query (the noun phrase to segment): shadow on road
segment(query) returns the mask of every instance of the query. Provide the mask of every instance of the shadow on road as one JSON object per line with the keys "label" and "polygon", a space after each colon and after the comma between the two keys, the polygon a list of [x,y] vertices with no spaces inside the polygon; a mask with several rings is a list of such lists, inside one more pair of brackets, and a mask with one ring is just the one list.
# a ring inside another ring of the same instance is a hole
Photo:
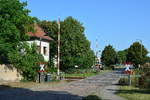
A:
{"label": "shadow on road", "polygon": [[22,88],[18,88],[12,87],[5,85],[0,85],[0,100],[82,100],[82,97],[77,95],[74,95],[70,93],[63,91],[33,91],[29,89]]}
{"label": "shadow on road", "polygon": [[83,100],[103,100],[101,98],[95,95],[90,95],[88,96],[83,98]]}

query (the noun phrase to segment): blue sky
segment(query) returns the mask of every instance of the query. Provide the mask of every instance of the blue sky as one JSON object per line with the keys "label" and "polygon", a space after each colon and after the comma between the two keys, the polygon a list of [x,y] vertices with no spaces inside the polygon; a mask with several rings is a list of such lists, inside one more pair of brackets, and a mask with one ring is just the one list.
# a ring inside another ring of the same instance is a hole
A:
{"label": "blue sky", "polygon": [[100,51],[101,50],[103,50],[106,45],[111,44],[118,52],[118,50],[122,50],[128,48],[131,44],[139,39],[143,41],[142,42],[148,50],[149,52],[150,50],[150,5],[150,0],[20,0],[23,1],[27,1],[28,3],[27,9],[31,10],[30,16],[35,16],[42,20],[57,20],[58,16],[60,16],[62,21],[63,20],[68,16],[72,16],[73,17],[82,23],[85,28],[85,34],[87,38],[91,43],[91,48],[96,51],[96,38],[98,38],[98,43]]}

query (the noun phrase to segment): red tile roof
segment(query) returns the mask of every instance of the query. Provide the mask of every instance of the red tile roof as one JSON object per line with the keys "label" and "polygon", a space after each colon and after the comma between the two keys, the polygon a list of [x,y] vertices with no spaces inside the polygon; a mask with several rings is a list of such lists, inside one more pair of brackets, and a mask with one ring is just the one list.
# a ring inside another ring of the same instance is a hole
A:
{"label": "red tile roof", "polygon": [[45,36],[46,34],[41,27],[40,27],[36,24],[34,24],[34,28],[35,32],[33,32],[35,33],[31,32],[26,33],[31,37],[35,37],[40,38],[51,41],[52,40],[54,40],[50,37],[49,36]]}

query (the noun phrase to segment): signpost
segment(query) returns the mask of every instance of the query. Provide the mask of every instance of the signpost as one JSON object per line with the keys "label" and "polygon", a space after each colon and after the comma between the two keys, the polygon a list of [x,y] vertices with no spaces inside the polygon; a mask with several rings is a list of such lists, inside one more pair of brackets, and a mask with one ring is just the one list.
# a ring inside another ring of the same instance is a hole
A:
{"label": "signpost", "polygon": [[129,75],[128,76],[128,85],[131,85],[131,76],[133,73],[133,71],[132,70],[128,70],[124,72],[126,73],[125,74]]}
{"label": "signpost", "polygon": [[41,83],[45,82],[45,75],[46,69],[45,71],[47,63],[48,62],[40,62],[38,63],[40,68],[38,72],[39,72],[38,75],[38,82]]}
{"label": "signpost", "polygon": [[126,62],[125,65],[125,69],[124,74],[127,74],[128,76],[128,85],[131,85],[131,76],[133,73],[133,71],[129,68],[133,65],[132,64],[131,62]]}
{"label": "signpost", "polygon": [[132,77],[141,77],[141,75],[133,75],[134,72],[131,70],[127,70],[129,71],[124,71],[124,75],[121,76],[127,76],[128,78],[128,85],[131,85],[132,81]]}

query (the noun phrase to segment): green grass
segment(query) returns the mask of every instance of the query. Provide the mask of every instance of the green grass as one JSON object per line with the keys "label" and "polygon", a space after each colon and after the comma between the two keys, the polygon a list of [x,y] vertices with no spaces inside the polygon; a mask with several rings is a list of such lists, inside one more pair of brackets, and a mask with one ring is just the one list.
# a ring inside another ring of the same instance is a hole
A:
{"label": "green grass", "polygon": [[88,77],[93,76],[104,73],[104,72],[108,72],[108,70],[101,70],[98,72],[93,72],[79,73],[71,73],[73,74],[69,73],[70,74],[66,73],[65,72],[65,77]]}
{"label": "green grass", "polygon": [[116,94],[127,99],[128,100],[150,100],[150,89],[141,89],[131,86],[121,86],[120,89]]}

